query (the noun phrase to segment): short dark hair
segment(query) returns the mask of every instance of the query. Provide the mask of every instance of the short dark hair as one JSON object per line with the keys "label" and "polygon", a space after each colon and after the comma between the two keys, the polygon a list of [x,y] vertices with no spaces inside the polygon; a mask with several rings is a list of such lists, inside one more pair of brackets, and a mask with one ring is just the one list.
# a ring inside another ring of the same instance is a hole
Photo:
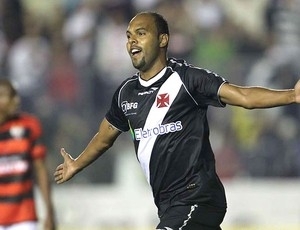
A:
{"label": "short dark hair", "polygon": [[139,13],[140,14],[147,14],[153,17],[155,22],[156,27],[158,32],[158,35],[163,34],[167,34],[169,37],[169,28],[167,20],[160,14],[156,12],[147,11]]}
{"label": "short dark hair", "polygon": [[3,86],[7,88],[8,90],[9,88],[10,95],[11,97],[15,97],[17,94],[17,92],[15,88],[11,82],[7,79],[0,79],[0,86]]}

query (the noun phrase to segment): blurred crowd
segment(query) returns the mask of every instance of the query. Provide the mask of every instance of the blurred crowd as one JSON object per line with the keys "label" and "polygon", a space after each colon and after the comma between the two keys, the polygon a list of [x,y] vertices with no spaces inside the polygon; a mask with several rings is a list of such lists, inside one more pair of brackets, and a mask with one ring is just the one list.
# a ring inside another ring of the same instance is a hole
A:
{"label": "blurred crowd", "polygon": [[[170,23],[171,40],[169,47],[169,56],[185,59],[194,65],[213,70],[223,76],[230,82],[243,85],[258,85],[276,88],[292,88],[300,76],[300,0],[254,0],[250,1],[236,0],[69,0],[41,1],[37,0],[0,0],[0,76],[12,79],[22,98],[22,109],[39,116],[43,124],[46,143],[49,149],[49,165],[52,170],[62,160],[59,151],[62,146],[73,155],[79,154],[93,134],[97,131],[99,123],[109,106],[112,94],[121,81],[135,73],[125,47],[126,39],[125,33],[129,20],[139,11],[153,10],[163,14]],[[300,106],[292,105],[287,107],[265,110],[255,110],[249,111],[228,106],[224,108],[210,108],[211,139],[216,155],[218,171],[222,178],[251,177],[300,177]],[[103,158],[79,177],[76,181],[107,183],[113,183],[118,153],[106,154]],[[124,142],[127,146],[132,143]]]}

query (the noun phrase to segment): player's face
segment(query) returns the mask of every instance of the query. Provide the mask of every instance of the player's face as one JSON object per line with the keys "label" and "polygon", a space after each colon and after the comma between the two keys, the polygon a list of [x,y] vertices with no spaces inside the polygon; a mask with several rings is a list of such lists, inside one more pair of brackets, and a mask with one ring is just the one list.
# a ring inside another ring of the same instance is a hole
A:
{"label": "player's face", "polygon": [[155,27],[154,19],[151,15],[141,14],[132,19],[129,25],[126,33],[128,41],[127,42],[127,50],[131,58],[133,66],[137,69],[141,71],[145,72],[153,67],[155,63],[158,59],[160,54],[160,48],[158,35],[156,25]]}

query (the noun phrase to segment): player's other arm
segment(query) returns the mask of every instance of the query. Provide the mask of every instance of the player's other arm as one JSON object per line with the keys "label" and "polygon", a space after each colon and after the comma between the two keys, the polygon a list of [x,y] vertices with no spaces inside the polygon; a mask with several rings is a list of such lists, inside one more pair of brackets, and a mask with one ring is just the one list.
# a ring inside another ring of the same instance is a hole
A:
{"label": "player's other arm", "polygon": [[269,108],[281,106],[290,104],[295,103],[300,103],[300,79],[295,85],[294,89],[283,89],[279,90],[261,87],[254,87],[256,86],[248,87],[244,87],[231,84],[227,83],[223,85],[220,89],[219,94],[221,101],[227,104],[232,105],[239,106],[248,109],[265,108]]}
{"label": "player's other arm", "polygon": [[48,230],[52,230],[56,229],[55,219],[54,216],[54,212],[53,203],[51,195],[51,186],[50,184],[48,171],[46,165],[45,159],[43,158],[39,158],[34,160],[34,166],[35,174],[37,179],[37,183],[39,188],[44,202],[46,213],[44,224],[44,228],[42,229]]}
{"label": "player's other arm", "polygon": [[106,119],[103,119],[99,127],[98,131],[80,155],[75,159],[62,148],[61,151],[61,155],[63,156],[64,162],[57,167],[54,174],[54,178],[57,184],[60,184],[70,179],[77,173],[89,165],[93,162],[112,146],[114,142],[120,134],[121,132],[110,124]]}

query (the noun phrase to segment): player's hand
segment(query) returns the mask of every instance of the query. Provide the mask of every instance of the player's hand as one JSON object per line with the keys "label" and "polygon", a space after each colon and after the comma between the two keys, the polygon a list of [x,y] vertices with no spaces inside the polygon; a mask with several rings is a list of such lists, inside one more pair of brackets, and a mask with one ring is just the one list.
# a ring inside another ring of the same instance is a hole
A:
{"label": "player's hand", "polygon": [[54,175],[54,179],[57,184],[60,184],[67,181],[73,177],[75,175],[76,171],[74,165],[75,160],[73,159],[71,155],[66,152],[64,148],[62,148],[60,152],[64,160],[64,162],[57,167],[55,172]]}
{"label": "player's hand", "polygon": [[295,88],[295,99],[296,103],[300,103],[300,80],[298,80],[298,82],[296,84],[294,90]]}

